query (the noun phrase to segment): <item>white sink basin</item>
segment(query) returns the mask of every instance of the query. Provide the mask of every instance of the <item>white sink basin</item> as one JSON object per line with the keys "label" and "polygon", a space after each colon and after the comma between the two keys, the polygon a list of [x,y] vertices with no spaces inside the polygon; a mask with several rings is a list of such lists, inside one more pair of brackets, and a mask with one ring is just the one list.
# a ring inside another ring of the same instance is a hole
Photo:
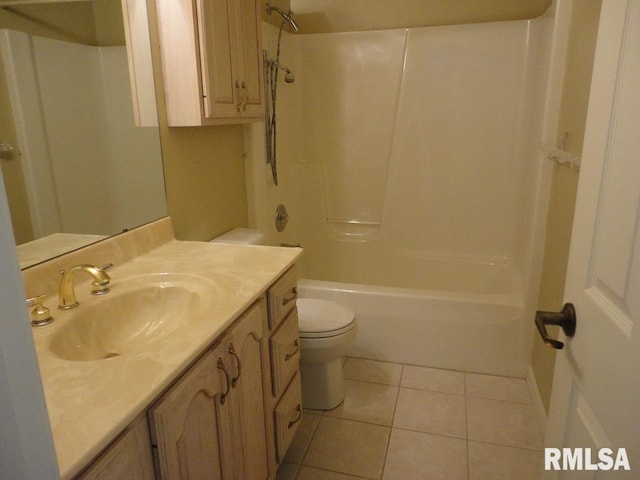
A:
{"label": "white sink basin", "polygon": [[87,298],[76,308],[67,312],[57,311],[57,318],[65,323],[52,339],[50,347],[53,354],[64,359],[78,361],[88,361],[108,359],[142,350],[201,319],[205,310],[214,307],[217,296],[216,284],[195,275],[171,274],[150,274],[112,281],[111,292],[103,296]]}

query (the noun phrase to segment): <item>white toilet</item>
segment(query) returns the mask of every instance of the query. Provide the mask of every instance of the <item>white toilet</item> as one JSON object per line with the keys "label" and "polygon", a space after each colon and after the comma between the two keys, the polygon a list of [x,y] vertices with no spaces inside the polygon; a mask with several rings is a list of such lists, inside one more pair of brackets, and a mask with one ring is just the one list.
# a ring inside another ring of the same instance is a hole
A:
{"label": "white toilet", "polygon": [[298,298],[297,302],[301,356],[300,363],[302,386],[303,404],[305,408],[325,410],[333,409],[344,400],[343,362],[349,346],[356,336],[357,328],[354,312],[348,308],[331,301],[306,298]]}
{"label": "white toilet", "polygon": [[[306,298],[298,298],[296,302],[298,311],[300,346],[300,362],[303,402],[305,408],[324,410],[332,409],[339,405],[344,399],[343,363],[349,344],[354,340],[357,330],[354,312],[348,308],[331,301]],[[236,228],[211,240],[215,243],[230,243],[252,245],[264,244],[264,234],[256,230],[241,228]]]}
{"label": "white toilet", "polygon": [[257,230],[245,228],[235,228],[214,238],[209,242],[214,243],[239,244],[253,245],[264,245],[265,237],[263,233]]}

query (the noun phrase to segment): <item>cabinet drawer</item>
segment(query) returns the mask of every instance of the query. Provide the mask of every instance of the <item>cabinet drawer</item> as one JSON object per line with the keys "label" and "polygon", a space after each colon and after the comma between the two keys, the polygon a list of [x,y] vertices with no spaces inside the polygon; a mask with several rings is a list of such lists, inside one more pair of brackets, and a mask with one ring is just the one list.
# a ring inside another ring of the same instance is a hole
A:
{"label": "cabinet drawer", "polygon": [[270,340],[270,348],[272,367],[272,388],[273,396],[276,398],[281,394],[299,368],[300,349],[297,310],[293,309],[279,327]]}
{"label": "cabinet drawer", "polygon": [[303,415],[301,397],[301,384],[300,375],[298,372],[294,377],[274,410],[274,418],[276,442],[276,455],[278,464],[281,463],[294,436],[300,424]]}
{"label": "cabinet drawer", "polygon": [[296,285],[297,277],[296,267],[294,266],[288,270],[285,274],[276,281],[268,291],[269,319],[269,327],[273,332],[286,316],[295,306],[297,295]]}

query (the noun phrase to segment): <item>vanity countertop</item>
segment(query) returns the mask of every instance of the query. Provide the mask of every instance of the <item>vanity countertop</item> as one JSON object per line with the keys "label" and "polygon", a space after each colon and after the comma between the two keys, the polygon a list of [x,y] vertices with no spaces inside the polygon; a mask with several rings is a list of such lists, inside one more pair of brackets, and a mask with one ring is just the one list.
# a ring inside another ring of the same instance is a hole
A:
{"label": "vanity countertop", "polygon": [[[46,302],[56,320],[49,326],[33,329],[34,336],[51,425],[62,480],[72,478],[153,402],[163,390],[201,354],[283,273],[294,264],[302,250],[297,248],[286,248],[202,243],[173,240],[149,252],[112,268],[109,272],[113,290],[118,289],[118,279],[153,273],[176,273],[196,275],[215,285],[216,305],[199,319],[166,338],[157,341],[145,349],[108,359],[93,361],[75,361],[62,359],[51,352],[51,344],[57,333],[65,324],[65,314],[55,308],[56,298]],[[90,302],[98,302],[102,298],[90,296],[88,284],[76,285],[77,296],[80,303],[78,310]]]}

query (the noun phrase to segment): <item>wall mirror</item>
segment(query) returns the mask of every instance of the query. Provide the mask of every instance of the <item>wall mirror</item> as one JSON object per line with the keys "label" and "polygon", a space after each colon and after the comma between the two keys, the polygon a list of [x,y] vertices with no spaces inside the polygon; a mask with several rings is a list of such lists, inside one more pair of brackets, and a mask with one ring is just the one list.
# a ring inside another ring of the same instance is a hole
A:
{"label": "wall mirror", "polygon": [[112,0],[75,1],[27,0],[3,0],[0,4],[0,126],[0,161],[11,212],[21,269],[167,215],[157,116],[153,126],[135,126],[121,2]]}

